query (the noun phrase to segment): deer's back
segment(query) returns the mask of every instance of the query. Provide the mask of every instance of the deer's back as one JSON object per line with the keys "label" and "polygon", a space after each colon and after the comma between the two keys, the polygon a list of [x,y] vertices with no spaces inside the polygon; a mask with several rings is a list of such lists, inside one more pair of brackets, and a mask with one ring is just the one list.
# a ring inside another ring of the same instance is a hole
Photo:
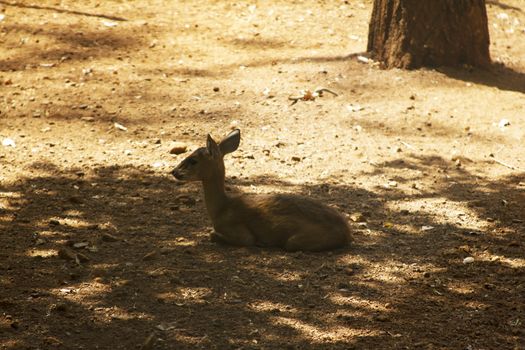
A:
{"label": "deer's back", "polygon": [[227,216],[231,220],[241,223],[247,227],[256,238],[259,245],[268,246],[283,246],[292,235],[300,233],[315,235],[334,242],[335,246],[343,246],[348,242],[350,233],[348,224],[345,218],[334,209],[320,202],[302,196],[282,194],[274,195],[243,195],[231,198]]}

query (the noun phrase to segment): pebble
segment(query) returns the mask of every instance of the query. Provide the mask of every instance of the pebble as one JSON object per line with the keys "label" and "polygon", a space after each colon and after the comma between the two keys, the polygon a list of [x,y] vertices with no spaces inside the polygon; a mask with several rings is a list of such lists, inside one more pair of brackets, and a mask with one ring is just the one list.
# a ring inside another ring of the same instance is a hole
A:
{"label": "pebble", "polygon": [[187,146],[185,143],[179,142],[174,142],[170,151],[170,154],[174,154],[176,155],[184,153],[187,151]]}
{"label": "pebble", "polygon": [[476,260],[472,257],[467,257],[463,259],[463,264],[469,264],[474,262]]}
{"label": "pebble", "polygon": [[358,212],[354,213],[353,213],[348,217],[354,222],[366,222],[366,218],[365,217],[362,213]]}

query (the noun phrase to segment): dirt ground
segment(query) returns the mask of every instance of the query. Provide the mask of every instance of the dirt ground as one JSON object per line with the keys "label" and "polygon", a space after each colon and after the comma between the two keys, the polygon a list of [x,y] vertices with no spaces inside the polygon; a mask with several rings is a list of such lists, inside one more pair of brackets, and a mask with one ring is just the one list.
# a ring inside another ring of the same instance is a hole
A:
{"label": "dirt ground", "polygon": [[[525,1],[517,0],[488,1],[493,67],[486,72],[470,68],[406,71],[380,69],[376,63],[359,57],[365,50],[372,1],[102,1],[0,1],[0,291],[0,349],[525,349]],[[225,158],[230,191],[302,193],[336,207],[349,218],[354,242],[346,249],[326,253],[286,253],[280,250],[229,247],[210,242],[211,224],[205,212],[200,184],[179,184],[168,172],[188,154],[170,155],[174,142],[183,142],[191,150],[204,145],[207,132],[219,139],[233,128],[242,129],[241,149]],[[321,86],[338,93],[292,104],[288,97]]]}

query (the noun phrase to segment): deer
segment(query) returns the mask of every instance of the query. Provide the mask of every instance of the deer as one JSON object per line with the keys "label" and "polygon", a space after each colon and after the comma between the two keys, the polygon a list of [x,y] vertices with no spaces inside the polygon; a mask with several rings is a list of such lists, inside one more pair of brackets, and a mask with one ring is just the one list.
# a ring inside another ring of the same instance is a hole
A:
{"label": "deer", "polygon": [[225,173],[224,156],[238,149],[240,142],[240,129],[235,129],[218,143],[208,133],[205,147],[198,148],[178,164],[170,173],[180,182],[190,182],[201,181],[204,192],[204,202],[214,229],[210,236],[212,242],[242,247],[271,247],[283,249],[288,252],[305,251],[315,252],[338,249],[347,245],[350,240],[350,227],[345,217],[332,207],[310,198],[293,194],[230,194],[225,191]]}

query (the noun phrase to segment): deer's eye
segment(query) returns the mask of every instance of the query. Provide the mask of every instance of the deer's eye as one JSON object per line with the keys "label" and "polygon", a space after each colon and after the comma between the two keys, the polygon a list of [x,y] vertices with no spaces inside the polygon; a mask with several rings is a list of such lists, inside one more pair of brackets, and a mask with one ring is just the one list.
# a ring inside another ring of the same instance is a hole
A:
{"label": "deer's eye", "polygon": [[197,160],[194,158],[189,158],[188,160],[187,158],[187,162],[189,165],[193,165],[197,164]]}

